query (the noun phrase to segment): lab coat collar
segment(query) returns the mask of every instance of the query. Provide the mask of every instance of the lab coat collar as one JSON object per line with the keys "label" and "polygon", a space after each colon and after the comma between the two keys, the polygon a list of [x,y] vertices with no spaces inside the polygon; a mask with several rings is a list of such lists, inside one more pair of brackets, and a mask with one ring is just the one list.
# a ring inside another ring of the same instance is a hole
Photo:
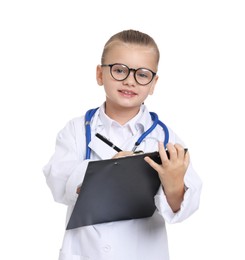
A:
{"label": "lab coat collar", "polygon": [[[133,135],[138,136],[138,137],[150,127],[152,126],[152,120],[149,112],[145,105],[141,105],[139,113],[133,118],[124,125],[129,128]],[[114,121],[105,114],[104,103],[95,114],[92,123],[92,128],[93,133],[99,133],[108,138],[110,137],[110,131],[113,123],[114,124],[118,122]],[[98,138],[92,135],[91,141],[89,144],[89,146],[100,158],[105,159],[112,158],[117,152],[109,146],[102,142],[98,142]]]}
{"label": "lab coat collar", "polygon": [[[132,133],[132,135],[134,135],[139,131],[140,131],[144,132],[146,127],[148,128],[148,125],[151,124],[151,119],[149,115],[149,111],[147,110],[146,106],[142,104],[140,108],[140,110],[138,114],[124,125],[125,126],[127,126]],[[110,136],[110,131],[113,124],[119,125],[118,124],[115,120],[114,120],[108,117],[105,113],[105,102],[100,108],[98,117],[99,117],[98,127],[99,127],[103,128],[107,136]]]}

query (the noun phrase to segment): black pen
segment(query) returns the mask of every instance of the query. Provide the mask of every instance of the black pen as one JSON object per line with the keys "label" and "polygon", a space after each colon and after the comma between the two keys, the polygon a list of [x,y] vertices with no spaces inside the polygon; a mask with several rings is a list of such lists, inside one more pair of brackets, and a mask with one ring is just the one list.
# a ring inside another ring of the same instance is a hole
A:
{"label": "black pen", "polygon": [[98,133],[95,134],[96,136],[97,137],[105,143],[111,147],[118,152],[122,151],[122,150],[111,142],[106,138],[100,134]]}

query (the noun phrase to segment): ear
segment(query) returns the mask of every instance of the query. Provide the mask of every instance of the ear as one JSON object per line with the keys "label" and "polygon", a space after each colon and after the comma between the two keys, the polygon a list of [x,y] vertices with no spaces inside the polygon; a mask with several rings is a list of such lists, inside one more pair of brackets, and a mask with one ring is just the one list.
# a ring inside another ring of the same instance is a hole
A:
{"label": "ear", "polygon": [[149,91],[149,95],[152,95],[154,92],[155,87],[158,80],[158,76],[156,75],[154,78],[152,83],[151,84],[150,90]]}
{"label": "ear", "polygon": [[103,84],[102,69],[101,65],[97,65],[96,72],[96,79],[99,86],[102,86]]}

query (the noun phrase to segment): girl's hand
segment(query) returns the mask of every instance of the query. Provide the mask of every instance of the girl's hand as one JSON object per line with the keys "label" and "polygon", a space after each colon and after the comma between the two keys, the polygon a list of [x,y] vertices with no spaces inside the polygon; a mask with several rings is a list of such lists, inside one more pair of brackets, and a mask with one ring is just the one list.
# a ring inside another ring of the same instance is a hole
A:
{"label": "girl's hand", "polygon": [[121,151],[119,152],[112,157],[112,159],[114,159],[122,157],[129,156],[133,155],[133,152],[131,151]]}
{"label": "girl's hand", "polygon": [[184,148],[179,144],[175,144],[167,143],[167,149],[169,152],[170,157],[169,160],[167,155],[162,142],[159,142],[159,152],[162,164],[158,164],[148,157],[145,157],[145,161],[153,168],[157,171],[165,194],[167,198],[168,202],[170,206],[174,212],[178,211],[182,202],[184,193],[184,177],[190,161],[189,152],[185,152]]}

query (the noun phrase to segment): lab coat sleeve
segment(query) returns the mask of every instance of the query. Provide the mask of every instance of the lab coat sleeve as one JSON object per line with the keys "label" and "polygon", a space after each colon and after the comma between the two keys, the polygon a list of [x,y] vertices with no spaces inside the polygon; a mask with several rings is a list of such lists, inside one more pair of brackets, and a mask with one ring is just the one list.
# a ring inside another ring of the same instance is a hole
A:
{"label": "lab coat sleeve", "polygon": [[53,196],[55,201],[69,205],[74,205],[78,195],[76,192],[78,185],[82,183],[88,164],[88,160],[83,161],[82,154],[78,152],[78,147],[76,137],[76,130],[73,119],[62,130],[58,133],[56,141],[55,151],[48,164],[44,166],[43,170],[44,176],[45,174],[47,184],[51,190]]}
{"label": "lab coat sleeve", "polygon": [[[191,162],[190,162],[189,166],[185,174],[184,181],[186,188],[183,201],[182,201],[180,210],[174,213],[168,203],[162,187],[159,188],[158,192],[155,197],[155,203],[158,213],[163,216],[164,219],[169,223],[175,223],[180,222],[186,219],[194,213],[199,207],[201,193],[202,187],[202,182],[200,178],[194,169]],[[185,148],[185,145],[181,139],[169,128],[170,136],[169,142],[174,143],[172,144],[178,143],[182,144]]]}

